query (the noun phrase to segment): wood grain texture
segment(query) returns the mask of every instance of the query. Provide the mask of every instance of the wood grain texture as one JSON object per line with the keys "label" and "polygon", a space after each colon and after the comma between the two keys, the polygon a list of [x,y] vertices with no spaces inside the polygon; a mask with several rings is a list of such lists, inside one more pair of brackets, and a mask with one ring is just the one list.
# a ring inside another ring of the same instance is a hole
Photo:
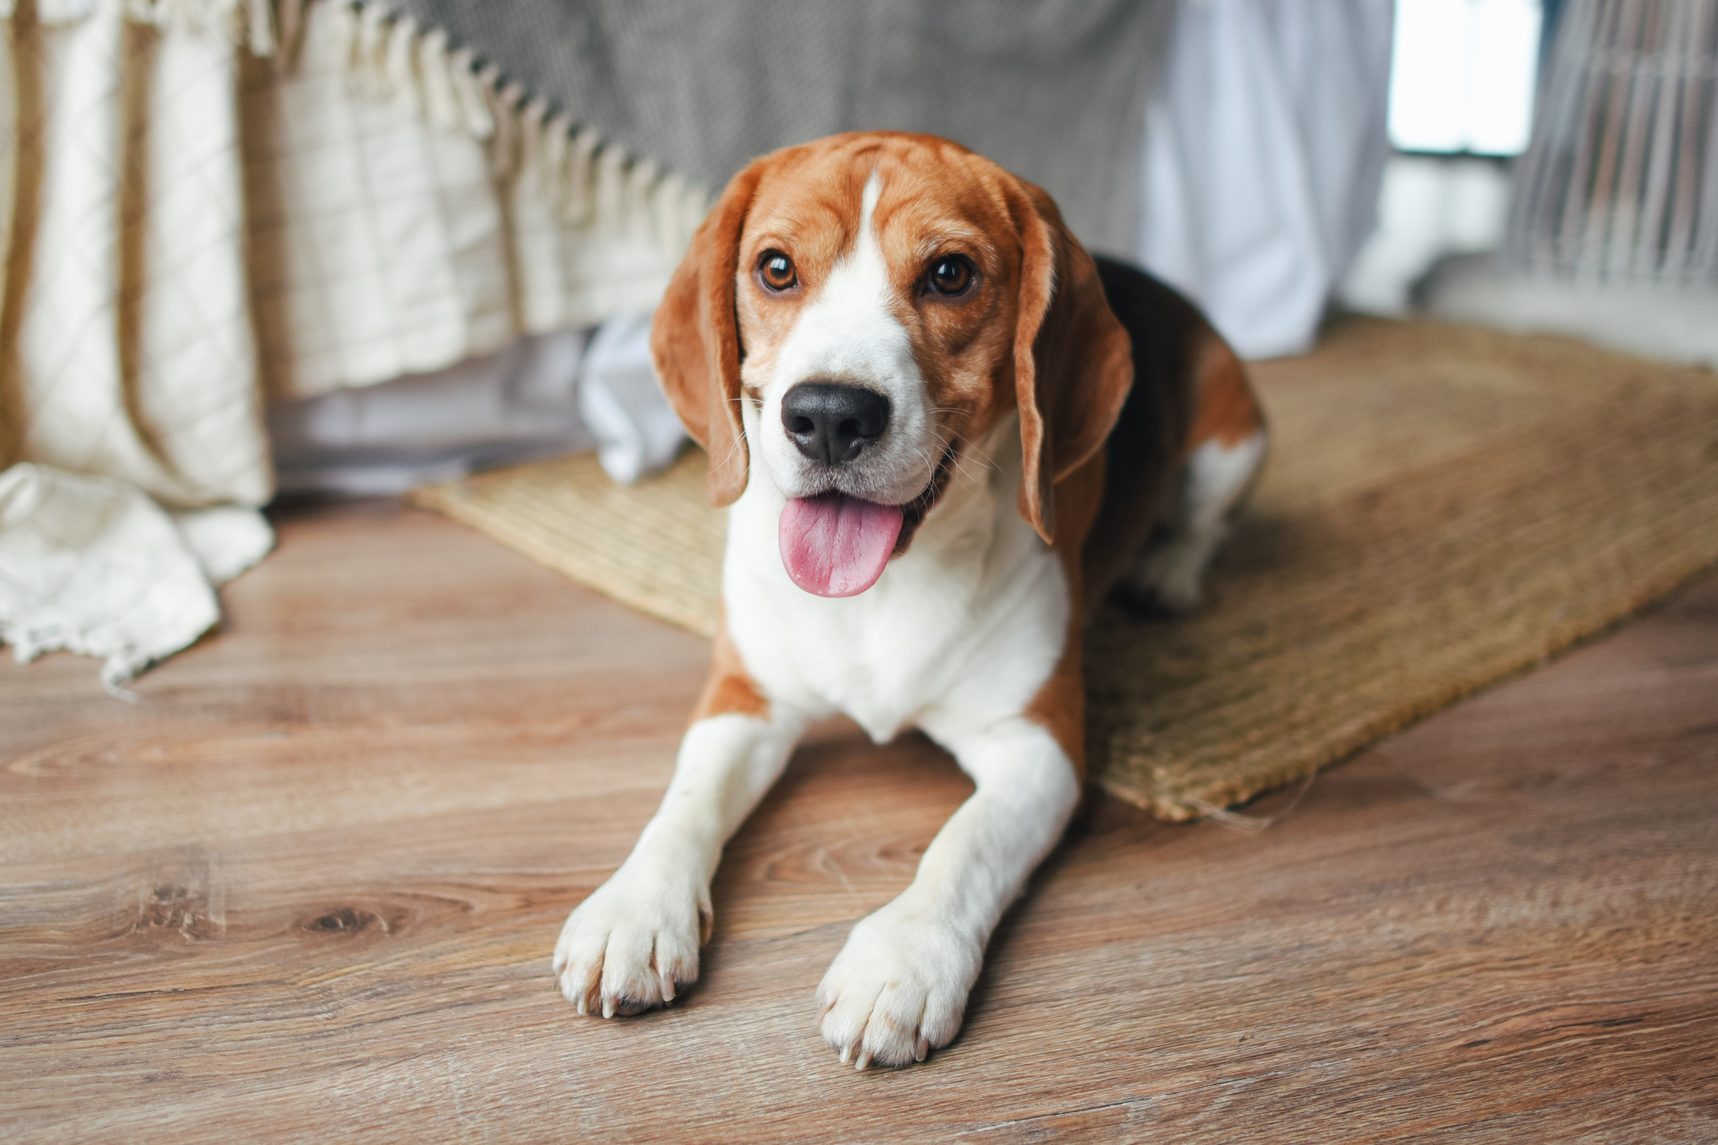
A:
{"label": "wood grain texture", "polygon": [[[1174,827],[1096,799],[998,935],[961,1039],[924,1067],[861,1075],[839,1065],[817,1036],[811,992],[854,921],[904,887],[921,850],[968,790],[952,763],[917,738],[874,748],[840,725],[821,732],[733,844],[715,889],[716,931],[698,988],[671,1011],[621,1023],[581,1019],[553,992],[547,960],[565,912],[623,857],[668,778],[675,742],[700,688],[707,644],[613,605],[446,521],[388,504],[286,516],[278,554],[227,591],[227,630],[139,681],[135,707],[103,697],[87,660],[0,667],[0,1129],[5,1140],[652,1139],[1040,1139],[1073,1132],[1128,1139],[1712,1140],[1718,1123],[1718,578],[1552,666],[1470,700],[1317,779],[1291,815],[1256,835],[1209,823]],[[1287,806],[1282,793],[1248,809],[1264,816]]]}

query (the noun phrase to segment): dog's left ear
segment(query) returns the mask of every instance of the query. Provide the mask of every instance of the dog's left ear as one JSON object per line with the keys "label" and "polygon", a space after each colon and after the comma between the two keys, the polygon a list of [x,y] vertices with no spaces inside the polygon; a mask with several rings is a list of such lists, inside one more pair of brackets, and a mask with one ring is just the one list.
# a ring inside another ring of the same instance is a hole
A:
{"label": "dog's left ear", "polygon": [[733,502],[744,491],[750,470],[741,416],[741,353],[736,310],[736,276],[740,235],[762,172],[762,159],[736,174],[696,232],[655,313],[651,333],[651,351],[658,378],[670,402],[691,436],[706,450],[709,459],[708,488],[712,500],[718,507]]}
{"label": "dog's left ear", "polygon": [[1104,443],[1115,424],[1133,381],[1132,341],[1107,303],[1094,259],[1068,231],[1055,204],[1041,188],[1018,180],[1018,193],[1008,196],[1024,249],[1014,353],[1014,371],[1024,465],[1019,501],[1020,512],[1047,543],[1054,536],[1054,486],[1089,460]]}

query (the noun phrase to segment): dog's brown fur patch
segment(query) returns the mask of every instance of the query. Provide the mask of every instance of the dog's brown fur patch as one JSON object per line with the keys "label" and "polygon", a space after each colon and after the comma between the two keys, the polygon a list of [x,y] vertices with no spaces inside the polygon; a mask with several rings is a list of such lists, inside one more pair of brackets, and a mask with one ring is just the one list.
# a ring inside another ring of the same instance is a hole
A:
{"label": "dog's brown fur patch", "polygon": [[705,687],[693,715],[694,721],[725,714],[738,714],[763,719],[769,715],[769,701],[746,670],[737,650],[727,632],[724,623],[718,629],[714,642],[711,666]]}

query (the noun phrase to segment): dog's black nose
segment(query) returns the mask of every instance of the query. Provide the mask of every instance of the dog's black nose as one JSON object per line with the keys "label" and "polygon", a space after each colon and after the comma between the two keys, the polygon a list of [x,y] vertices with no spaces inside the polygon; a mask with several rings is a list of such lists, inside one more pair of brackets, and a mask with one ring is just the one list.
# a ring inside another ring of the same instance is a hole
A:
{"label": "dog's black nose", "polygon": [[820,382],[805,382],[796,385],[785,394],[782,404],[782,423],[788,435],[803,454],[813,460],[833,464],[855,460],[869,444],[883,436],[890,413],[890,402],[883,395],[858,386]]}

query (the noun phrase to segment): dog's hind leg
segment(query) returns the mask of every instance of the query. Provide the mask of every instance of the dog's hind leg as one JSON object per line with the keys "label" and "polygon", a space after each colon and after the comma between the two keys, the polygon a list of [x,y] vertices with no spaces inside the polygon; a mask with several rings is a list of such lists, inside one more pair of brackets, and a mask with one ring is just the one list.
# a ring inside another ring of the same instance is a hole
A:
{"label": "dog's hind leg", "polygon": [[1228,533],[1232,519],[1257,478],[1267,453],[1268,433],[1240,362],[1225,346],[1206,361],[1195,391],[1195,408],[1178,486],[1170,495],[1152,535],[1132,569],[1123,577],[1125,587],[1163,608],[1180,613],[1199,604],[1205,570]]}
{"label": "dog's hind leg", "polygon": [[1164,608],[1178,612],[1192,609],[1200,602],[1204,572],[1229,531],[1231,520],[1265,457],[1266,436],[1263,431],[1230,446],[1213,440],[1196,447],[1185,463],[1182,486],[1165,512],[1165,517],[1138,562],[1124,579],[1128,587]]}

